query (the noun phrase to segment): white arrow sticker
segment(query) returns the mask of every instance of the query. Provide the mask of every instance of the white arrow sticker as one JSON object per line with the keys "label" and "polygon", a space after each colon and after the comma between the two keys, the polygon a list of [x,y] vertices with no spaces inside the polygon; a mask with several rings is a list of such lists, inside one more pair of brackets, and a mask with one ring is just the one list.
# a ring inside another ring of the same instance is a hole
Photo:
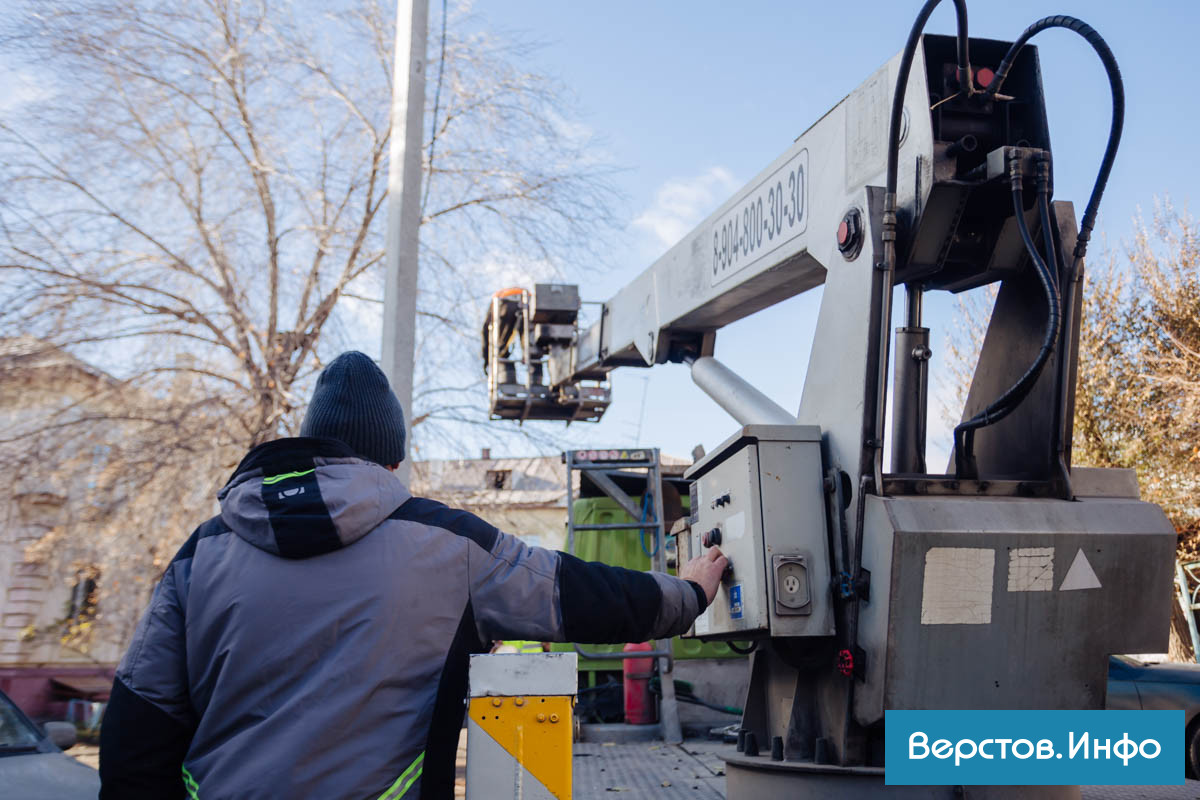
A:
{"label": "white arrow sticker", "polygon": [[1101,584],[1088,560],[1080,548],[1065,577],[1059,588],[1060,591],[1079,590],[1086,589],[1101,588]]}

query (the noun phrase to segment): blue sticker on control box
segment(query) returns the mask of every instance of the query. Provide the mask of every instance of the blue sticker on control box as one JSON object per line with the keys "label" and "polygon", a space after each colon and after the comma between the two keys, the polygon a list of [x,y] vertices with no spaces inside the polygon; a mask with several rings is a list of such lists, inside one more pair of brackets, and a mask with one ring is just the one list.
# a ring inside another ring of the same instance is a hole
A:
{"label": "blue sticker on control box", "polygon": [[740,583],[732,586],[729,591],[730,615],[731,619],[743,619],[742,586]]}

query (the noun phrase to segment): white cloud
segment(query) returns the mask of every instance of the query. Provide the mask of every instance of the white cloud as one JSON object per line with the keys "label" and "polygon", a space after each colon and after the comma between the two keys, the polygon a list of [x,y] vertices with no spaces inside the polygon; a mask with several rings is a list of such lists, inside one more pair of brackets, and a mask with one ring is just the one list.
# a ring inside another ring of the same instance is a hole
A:
{"label": "white cloud", "polygon": [[653,203],[632,221],[633,226],[652,235],[659,247],[670,247],[679,241],[689,232],[709,213],[737,188],[737,183],[729,170],[716,165],[696,177],[669,179],[657,191]]}

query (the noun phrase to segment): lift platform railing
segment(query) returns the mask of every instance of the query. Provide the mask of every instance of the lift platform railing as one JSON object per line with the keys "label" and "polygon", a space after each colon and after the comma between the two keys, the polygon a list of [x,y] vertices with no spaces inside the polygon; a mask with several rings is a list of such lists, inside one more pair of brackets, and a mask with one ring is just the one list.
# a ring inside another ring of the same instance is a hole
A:
{"label": "lift platform railing", "polygon": [[[660,454],[657,448],[627,449],[565,451],[563,455],[567,482],[567,551],[574,556],[577,531],[652,530],[656,545],[652,551],[652,571],[667,573],[663,502],[662,498],[663,486]],[[663,739],[668,743],[680,743],[682,739],[673,675],[674,664],[670,638],[655,641],[654,650],[617,653],[601,653],[588,651],[575,644],[574,649],[582,658],[596,660],[639,658],[657,658],[662,687],[661,728]],[[574,510],[576,472],[580,477],[580,491],[585,474],[589,481],[620,506],[633,519],[642,521],[629,523],[576,524]],[[640,520],[643,515],[636,502],[607,474],[614,471],[644,474],[645,486],[643,498],[652,498],[652,519]]]}
{"label": "lift platform railing", "polygon": [[611,400],[611,388],[605,372],[573,376],[565,381],[556,379],[564,357],[569,368],[578,332],[578,314],[580,303],[576,287],[563,284],[536,284],[532,291],[522,288],[501,289],[492,296],[482,327],[483,358],[488,380],[489,414],[491,419],[565,421],[599,421]]}

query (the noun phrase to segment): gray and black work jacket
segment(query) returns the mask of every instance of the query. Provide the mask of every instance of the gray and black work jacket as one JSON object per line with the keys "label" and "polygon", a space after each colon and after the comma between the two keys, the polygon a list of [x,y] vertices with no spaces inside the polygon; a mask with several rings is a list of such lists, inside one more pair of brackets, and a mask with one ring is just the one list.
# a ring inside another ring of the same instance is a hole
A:
{"label": "gray and black work jacket", "polygon": [[528,546],[467,512],[411,495],[389,470],[361,459],[334,440],[304,438],[275,441],[251,450],[219,495],[221,514],[198,527],[169,564],[118,670],[101,732],[101,798],[321,798],[450,798],[453,793],[454,755],[464,715],[468,658],[497,638],[620,644],[676,635],[686,630],[705,605],[704,592],[693,582],[582,561],[566,554]]}

